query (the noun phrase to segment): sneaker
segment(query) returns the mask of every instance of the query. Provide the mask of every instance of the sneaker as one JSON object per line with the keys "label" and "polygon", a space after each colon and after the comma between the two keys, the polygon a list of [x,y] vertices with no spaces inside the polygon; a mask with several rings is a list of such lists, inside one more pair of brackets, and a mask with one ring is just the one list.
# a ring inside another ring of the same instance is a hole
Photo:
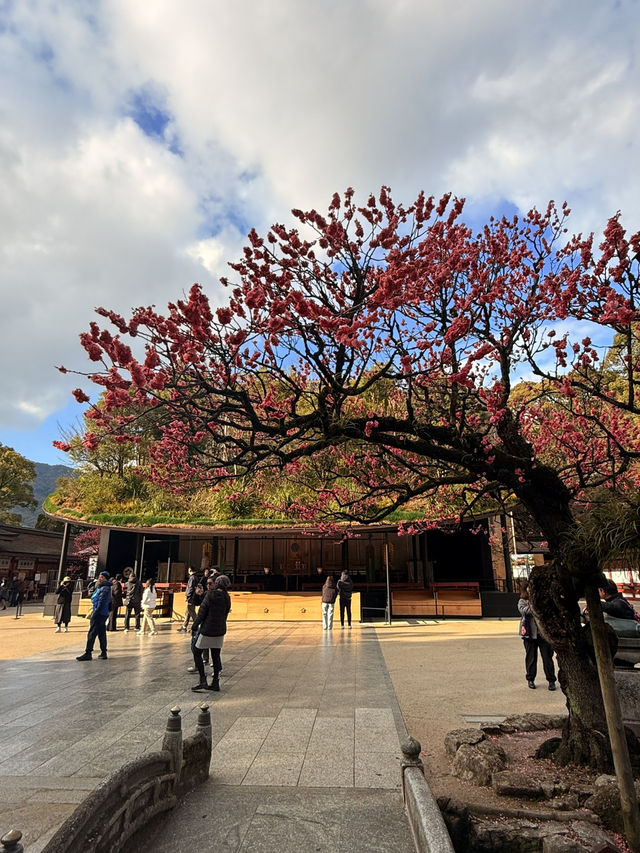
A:
{"label": "sneaker", "polygon": [[528,681],[528,687],[531,689],[536,689],[536,686],[534,681]]}
{"label": "sneaker", "polygon": [[157,630],[156,632],[155,630],[150,632],[149,636],[152,636],[157,634]]}
{"label": "sneaker", "polygon": [[57,626],[56,630],[55,628],[55,633],[57,633],[61,632],[61,627],[59,626]]}
{"label": "sneaker", "polygon": [[104,660],[108,659],[107,653],[106,652],[102,652],[99,656],[99,658]]}
{"label": "sneaker", "polygon": [[184,626],[180,626],[177,630],[179,631],[177,632],[186,632],[186,628]]}
{"label": "sneaker", "polygon": [[127,631],[130,629],[124,628],[123,630],[123,634],[124,632],[125,634],[129,632]]}
{"label": "sneaker", "polygon": [[558,688],[556,688],[556,683],[554,682],[549,682],[549,683],[548,687],[549,691],[554,691]]}
{"label": "sneaker", "polygon": [[144,632],[141,630],[139,630],[135,632],[137,633],[135,634],[140,635],[144,635]]}
{"label": "sneaker", "polygon": [[88,661],[92,660],[92,654],[90,653],[85,652],[84,654],[76,657],[77,662],[78,661]]}
{"label": "sneaker", "polygon": [[68,632],[69,628],[68,630],[68,626],[65,626],[65,630],[64,628],[65,633]]}
{"label": "sneaker", "polygon": [[189,666],[187,670],[188,673],[193,673],[197,672],[197,670],[195,666]]}

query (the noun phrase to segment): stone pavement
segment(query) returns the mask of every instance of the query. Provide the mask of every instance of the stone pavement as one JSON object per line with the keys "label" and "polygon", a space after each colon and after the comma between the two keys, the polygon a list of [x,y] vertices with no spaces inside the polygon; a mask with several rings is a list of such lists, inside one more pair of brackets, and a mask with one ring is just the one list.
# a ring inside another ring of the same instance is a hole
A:
{"label": "stone pavement", "polygon": [[[162,851],[204,841],[220,850],[237,851],[410,851],[414,850],[400,797],[399,740],[405,729],[374,627],[363,626],[323,633],[321,626],[301,623],[231,623],[223,651],[222,692],[193,693],[190,688],[197,679],[185,672],[191,660],[188,637],[164,626],[155,638],[109,633],[110,659],[79,663],[74,658],[83,648],[85,622],[74,620],[71,634],[54,634],[47,619],[53,641],[52,648],[29,656],[0,662],[0,718],[2,725],[0,768],[0,830],[21,829],[27,853],[37,853],[84,795],[107,775],[142,752],[159,748],[170,707],[181,706],[185,734],[193,732],[199,703],[210,702],[213,728],[212,778],[188,798],[186,804],[146,833],[139,850]],[[20,620],[28,648],[30,624],[37,616]],[[9,625],[0,620],[0,641]]]}

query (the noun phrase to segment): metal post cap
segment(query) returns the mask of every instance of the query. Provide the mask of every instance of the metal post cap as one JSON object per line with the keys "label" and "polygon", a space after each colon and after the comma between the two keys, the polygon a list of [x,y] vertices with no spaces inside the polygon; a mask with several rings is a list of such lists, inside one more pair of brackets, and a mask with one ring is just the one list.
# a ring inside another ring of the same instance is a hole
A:
{"label": "metal post cap", "polygon": [[22,833],[18,830],[13,829],[3,836],[0,841],[5,851],[12,851],[12,853],[23,853],[23,845],[19,843],[22,837]]}

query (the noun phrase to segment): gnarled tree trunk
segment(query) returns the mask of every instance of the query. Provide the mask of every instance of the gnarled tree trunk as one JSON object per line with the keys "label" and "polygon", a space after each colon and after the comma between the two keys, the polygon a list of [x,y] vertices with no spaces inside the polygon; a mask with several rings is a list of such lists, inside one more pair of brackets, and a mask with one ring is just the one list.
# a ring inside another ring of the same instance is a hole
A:
{"label": "gnarled tree trunk", "polygon": [[613,768],[605,714],[595,660],[588,630],[582,625],[577,597],[571,582],[560,575],[556,567],[545,566],[534,569],[531,578],[532,606],[542,632],[556,651],[559,669],[558,676],[560,686],[567,699],[568,718],[561,743],[552,758],[561,764],[573,763],[591,766],[604,772],[610,772]]}

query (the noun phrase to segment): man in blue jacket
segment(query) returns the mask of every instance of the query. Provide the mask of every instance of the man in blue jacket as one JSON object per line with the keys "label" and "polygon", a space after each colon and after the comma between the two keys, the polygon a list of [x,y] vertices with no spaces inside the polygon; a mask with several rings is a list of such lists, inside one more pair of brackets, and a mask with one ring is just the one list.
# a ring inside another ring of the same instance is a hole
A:
{"label": "man in blue jacket", "polygon": [[96,587],[91,596],[93,608],[90,620],[90,627],[88,633],[85,653],[77,657],[77,661],[87,661],[92,659],[92,652],[96,638],[98,638],[101,650],[100,659],[107,659],[107,643],[106,624],[109,614],[109,607],[111,600],[111,585],[109,573],[104,571],[99,574]]}

